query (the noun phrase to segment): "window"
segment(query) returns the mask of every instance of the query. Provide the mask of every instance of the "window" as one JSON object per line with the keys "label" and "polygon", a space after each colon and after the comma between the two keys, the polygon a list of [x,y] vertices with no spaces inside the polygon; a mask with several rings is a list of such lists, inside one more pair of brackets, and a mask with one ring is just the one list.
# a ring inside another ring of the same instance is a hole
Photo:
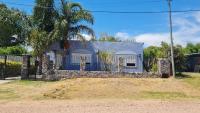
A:
{"label": "window", "polygon": [[126,55],[125,65],[128,67],[136,67],[136,60],[137,62],[136,57],[135,55],[128,55],[127,57]]}
{"label": "window", "polygon": [[127,63],[127,65],[125,66],[131,67],[135,67],[136,66],[135,63]]}
{"label": "window", "polygon": [[123,66],[130,67],[136,67],[137,57],[136,55],[119,55],[118,57],[118,61],[120,57],[121,58],[123,59]]}
{"label": "window", "polygon": [[86,59],[86,64],[90,64],[91,62],[91,54],[84,54],[76,53],[72,53],[72,64],[80,64],[80,59],[81,57],[85,57]]}

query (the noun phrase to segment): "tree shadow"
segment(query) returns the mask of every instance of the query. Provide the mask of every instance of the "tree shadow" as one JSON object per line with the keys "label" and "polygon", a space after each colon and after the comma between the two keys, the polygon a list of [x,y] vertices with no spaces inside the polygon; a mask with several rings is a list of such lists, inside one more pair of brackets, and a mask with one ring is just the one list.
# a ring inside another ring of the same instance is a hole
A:
{"label": "tree shadow", "polygon": [[175,78],[179,79],[192,78],[192,76],[187,74],[184,74],[180,72],[178,73],[177,73]]}

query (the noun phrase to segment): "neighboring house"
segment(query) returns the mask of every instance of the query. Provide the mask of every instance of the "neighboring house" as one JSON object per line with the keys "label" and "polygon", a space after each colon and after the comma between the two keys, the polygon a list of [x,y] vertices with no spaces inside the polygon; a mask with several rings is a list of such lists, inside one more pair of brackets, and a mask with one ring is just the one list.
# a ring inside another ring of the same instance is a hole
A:
{"label": "neighboring house", "polygon": [[187,70],[185,71],[192,72],[200,72],[200,53],[195,53],[187,55]]}
{"label": "neighboring house", "polygon": [[[90,71],[105,71],[105,70],[102,65],[106,65],[106,62],[103,62],[102,57],[101,59],[100,54],[101,52],[105,52],[111,54],[112,60],[111,59],[110,71],[115,71],[115,72],[119,71],[119,63],[121,58],[122,60],[122,67],[120,72],[138,73],[142,73],[143,71],[143,43],[131,42],[110,42],[90,41],[85,42],[75,41],[69,41],[69,47],[67,50],[65,59],[62,58],[64,51],[61,47],[60,43],[59,42],[55,43],[51,46],[47,52],[47,56],[48,54],[50,56],[50,60],[52,60],[56,66],[57,67],[64,67],[65,70],[80,70],[80,66],[81,58],[85,56],[86,60],[85,70]],[[64,59],[65,63],[63,65],[62,62]]]}

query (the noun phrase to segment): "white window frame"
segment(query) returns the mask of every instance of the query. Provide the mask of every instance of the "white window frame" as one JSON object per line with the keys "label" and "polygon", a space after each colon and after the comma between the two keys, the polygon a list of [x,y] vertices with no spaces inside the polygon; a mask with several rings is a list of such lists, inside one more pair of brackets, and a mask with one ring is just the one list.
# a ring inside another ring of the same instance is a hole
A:
{"label": "white window frame", "polygon": [[92,61],[92,55],[90,54],[74,53],[72,53],[71,56],[71,63],[74,65],[79,65],[80,63],[80,58],[82,57],[86,57],[86,63],[90,63],[91,65]]}
{"label": "white window frame", "polygon": [[[135,55],[117,55],[118,61],[119,63],[119,59],[120,57],[124,59],[124,64],[123,65],[124,67],[135,68],[137,67],[137,55],[133,54]],[[133,63],[136,65],[134,66],[127,66],[128,63]]]}

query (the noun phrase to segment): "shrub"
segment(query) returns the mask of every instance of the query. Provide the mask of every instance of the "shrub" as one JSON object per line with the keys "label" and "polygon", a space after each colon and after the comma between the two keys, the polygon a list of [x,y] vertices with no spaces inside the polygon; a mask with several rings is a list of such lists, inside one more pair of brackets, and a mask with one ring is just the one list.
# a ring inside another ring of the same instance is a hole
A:
{"label": "shrub", "polygon": [[[6,66],[6,70],[4,71],[6,75],[6,77],[15,76],[20,75],[21,71],[21,65],[23,65],[19,62],[9,61],[7,61]],[[4,63],[3,59],[2,61],[1,59],[0,62],[1,67],[3,67]],[[0,71],[3,71],[3,68],[1,68],[2,70]]]}
{"label": "shrub", "polygon": [[3,55],[5,54],[8,55],[20,55],[28,53],[27,52],[27,50],[23,47],[19,45],[17,46],[8,47],[6,48],[0,47],[0,54],[4,54]]}

